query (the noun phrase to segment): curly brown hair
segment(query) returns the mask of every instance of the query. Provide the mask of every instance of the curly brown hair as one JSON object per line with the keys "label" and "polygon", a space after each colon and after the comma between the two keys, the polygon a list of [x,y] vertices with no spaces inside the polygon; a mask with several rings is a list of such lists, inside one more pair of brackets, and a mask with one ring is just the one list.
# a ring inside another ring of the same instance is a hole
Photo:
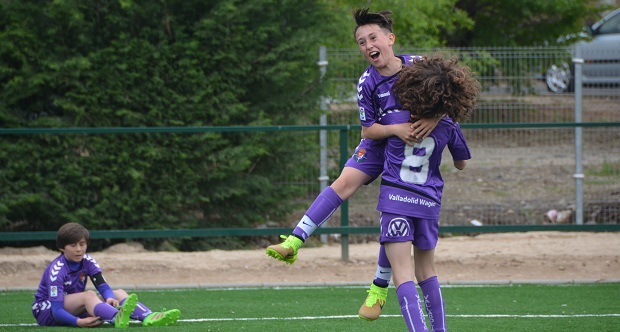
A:
{"label": "curly brown hair", "polygon": [[402,69],[397,80],[394,84],[393,89],[395,95],[403,107],[411,112],[413,116],[421,118],[434,118],[446,115],[456,122],[467,120],[470,116],[477,101],[477,97],[480,92],[480,85],[470,68],[459,63],[456,57],[447,58],[441,55],[437,54],[430,57],[424,57],[413,64]]}

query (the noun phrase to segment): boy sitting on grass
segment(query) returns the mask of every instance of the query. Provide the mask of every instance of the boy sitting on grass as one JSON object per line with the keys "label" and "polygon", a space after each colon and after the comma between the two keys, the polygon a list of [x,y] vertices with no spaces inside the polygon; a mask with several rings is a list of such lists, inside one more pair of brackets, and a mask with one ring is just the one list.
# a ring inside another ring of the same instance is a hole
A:
{"label": "boy sitting on grass", "polygon": [[[103,277],[101,268],[92,256],[85,253],[90,242],[90,235],[88,229],[77,223],[66,223],[57,232],[56,243],[61,254],[48,265],[43,274],[32,307],[32,313],[40,326],[60,326],[95,327],[107,322],[113,324],[118,328],[128,328],[130,318],[141,321],[144,326],[163,326],[175,323],[180,316],[180,311],[176,309],[160,312],[153,312],[143,304],[139,302],[136,294],[129,294],[122,289],[112,290]],[[91,290],[86,291],[87,278],[91,279],[99,294]]]}

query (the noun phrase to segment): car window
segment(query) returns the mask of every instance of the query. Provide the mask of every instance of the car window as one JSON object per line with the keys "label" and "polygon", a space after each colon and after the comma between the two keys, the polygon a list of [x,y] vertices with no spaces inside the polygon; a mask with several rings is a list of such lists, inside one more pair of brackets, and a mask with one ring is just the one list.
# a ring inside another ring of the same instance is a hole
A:
{"label": "car window", "polygon": [[620,11],[619,14],[614,16],[604,23],[599,27],[598,32],[600,34],[607,34],[620,33]]}

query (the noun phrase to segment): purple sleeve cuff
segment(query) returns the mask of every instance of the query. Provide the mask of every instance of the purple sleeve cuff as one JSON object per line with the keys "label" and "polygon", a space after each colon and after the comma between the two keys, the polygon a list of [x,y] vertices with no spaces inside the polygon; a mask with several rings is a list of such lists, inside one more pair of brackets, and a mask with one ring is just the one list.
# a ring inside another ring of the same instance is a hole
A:
{"label": "purple sleeve cuff", "polygon": [[72,315],[64,309],[64,302],[56,301],[51,302],[52,308],[52,314],[55,320],[65,325],[77,326],[78,317]]}
{"label": "purple sleeve cuff", "polygon": [[109,298],[114,298],[114,294],[113,291],[107,283],[103,283],[97,288],[101,295],[104,299],[104,301],[108,299]]}

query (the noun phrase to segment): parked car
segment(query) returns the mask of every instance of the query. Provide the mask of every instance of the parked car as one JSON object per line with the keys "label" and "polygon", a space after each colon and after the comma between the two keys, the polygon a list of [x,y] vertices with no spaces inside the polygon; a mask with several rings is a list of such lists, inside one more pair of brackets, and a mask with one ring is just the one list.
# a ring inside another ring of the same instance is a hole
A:
{"label": "parked car", "polygon": [[[576,43],[571,47],[571,53],[574,58],[578,53],[580,58],[584,59],[582,70],[582,84],[587,85],[610,84],[615,85],[620,84],[620,7],[593,25],[586,27],[585,32],[588,36],[588,40],[583,40]],[[544,75],[545,80],[548,90],[555,93],[570,92],[574,91],[574,63],[563,62],[558,64],[554,64],[549,67]]]}

